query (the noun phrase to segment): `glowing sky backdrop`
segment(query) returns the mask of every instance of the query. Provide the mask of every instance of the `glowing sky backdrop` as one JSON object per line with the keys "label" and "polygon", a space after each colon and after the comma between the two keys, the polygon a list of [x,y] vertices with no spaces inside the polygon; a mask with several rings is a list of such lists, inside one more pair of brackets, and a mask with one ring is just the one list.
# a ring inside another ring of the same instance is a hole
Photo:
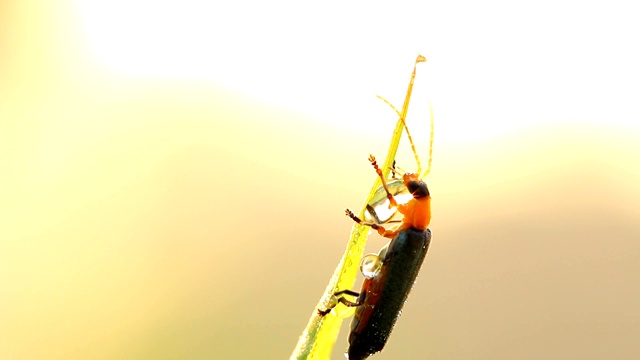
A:
{"label": "glowing sky backdrop", "polygon": [[[433,168],[428,180],[433,197],[433,241],[419,279],[385,350],[374,359],[629,359],[639,357],[640,321],[640,142],[638,24],[634,5],[624,1],[448,2],[257,2],[59,1],[5,1],[0,4],[0,359],[287,359],[344,249],[351,225],[342,210],[360,207],[374,176],[366,160],[369,152],[383,157],[396,117],[375,95],[381,94],[400,107],[414,58],[421,52],[429,61],[419,67],[408,121],[422,156],[428,152],[428,102],[437,114]],[[398,161],[408,171],[415,165],[405,143]],[[340,359],[348,336],[342,332],[333,356]],[[372,236],[369,246],[373,252],[384,242]]]}

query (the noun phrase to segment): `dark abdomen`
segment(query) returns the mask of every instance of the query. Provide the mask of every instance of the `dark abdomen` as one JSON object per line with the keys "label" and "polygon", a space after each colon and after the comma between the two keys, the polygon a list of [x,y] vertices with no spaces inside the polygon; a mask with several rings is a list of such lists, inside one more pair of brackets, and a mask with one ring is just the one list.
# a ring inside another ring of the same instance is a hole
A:
{"label": "dark abdomen", "polygon": [[431,230],[420,231],[411,228],[402,231],[392,240],[378,276],[372,279],[366,292],[363,304],[358,307],[351,325],[351,332],[349,336],[349,348],[348,352],[350,360],[358,360],[365,359],[372,354],[379,351],[384,347],[418,274],[419,270],[427,252],[431,236]]}

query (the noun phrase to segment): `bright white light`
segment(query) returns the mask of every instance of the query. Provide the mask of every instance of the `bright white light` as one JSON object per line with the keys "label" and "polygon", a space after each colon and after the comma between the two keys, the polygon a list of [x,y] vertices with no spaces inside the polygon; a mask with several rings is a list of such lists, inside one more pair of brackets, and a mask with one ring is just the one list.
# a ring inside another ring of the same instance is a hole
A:
{"label": "bright white light", "polygon": [[638,54],[628,50],[635,41],[632,34],[639,33],[638,24],[631,16],[612,8],[609,12],[568,2],[541,3],[524,9],[498,1],[482,4],[431,4],[414,1],[401,1],[380,6],[370,2],[325,2],[314,5],[292,1],[251,2],[153,1],[87,1],[77,2],[86,27],[88,41],[98,61],[108,70],[125,76],[176,79],[214,82],[270,104],[305,112],[338,126],[369,127],[392,116],[375,103],[374,95],[382,94],[400,107],[413,60],[421,52],[430,60],[422,66],[417,84],[423,88],[413,103],[432,101],[436,111],[439,131],[438,141],[467,141],[488,136],[498,136],[543,122],[571,121],[640,126],[640,112],[634,102],[639,96]]}

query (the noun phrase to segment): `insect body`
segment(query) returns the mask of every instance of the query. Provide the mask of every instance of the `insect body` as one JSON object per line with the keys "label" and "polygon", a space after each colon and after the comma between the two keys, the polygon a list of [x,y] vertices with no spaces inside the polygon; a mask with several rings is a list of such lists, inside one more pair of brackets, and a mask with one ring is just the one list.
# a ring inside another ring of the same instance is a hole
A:
{"label": "insect body", "polygon": [[[364,222],[348,209],[345,214],[361,225],[370,226],[382,236],[392,240],[376,254],[370,254],[363,257],[360,265],[361,271],[365,277],[360,293],[349,290],[336,291],[326,308],[317,310],[320,316],[326,316],[339,303],[349,307],[356,307],[354,318],[351,325],[347,355],[350,360],[362,360],[383,349],[412,287],[426,255],[431,238],[431,232],[428,228],[431,218],[430,193],[426,183],[422,179],[429,173],[431,162],[431,154],[433,139],[433,117],[432,115],[429,165],[422,176],[420,162],[411,137],[405,123],[405,127],[418,167],[417,174],[405,173],[401,179],[394,177],[388,184],[373,155],[368,158],[382,182],[382,188],[378,190],[366,208]],[[394,229],[385,225],[392,222],[395,213],[400,213],[403,217],[400,225]],[[404,118],[400,112],[396,111],[404,123]],[[416,62],[425,61],[421,55]]]}
{"label": "insect body", "polygon": [[[427,252],[431,237],[431,231],[427,228],[431,219],[430,202],[430,194],[426,183],[419,179],[417,175],[408,173],[403,175],[403,185],[412,197],[406,204],[399,204],[391,193],[373,155],[369,159],[382,180],[383,186],[392,207],[397,207],[398,212],[404,215],[401,226],[394,230],[388,230],[376,223],[364,222],[349,210],[345,213],[359,224],[370,226],[381,235],[393,239],[377,255],[371,254],[364,257],[361,263],[361,269],[366,278],[360,293],[348,290],[337,291],[334,296],[341,296],[336,301],[348,306],[357,307],[351,326],[348,354],[349,360],[361,360],[381,350],[385,345],[416,278]],[[358,296],[355,302],[350,301],[342,295]],[[326,315],[332,310],[319,310],[320,315]]]}
{"label": "insect body", "polygon": [[[381,250],[380,254],[366,256],[361,264],[362,271],[367,277],[356,302],[350,302],[342,297],[339,301],[348,306],[358,306],[351,325],[348,354],[350,360],[366,359],[370,355],[381,350],[385,345],[411,289],[427,252],[431,237],[431,232],[427,227],[430,221],[430,195],[426,183],[418,179],[416,174],[405,174],[403,178],[404,184],[413,198],[406,204],[398,205],[391,193],[387,192],[391,205],[397,207],[399,212],[404,215],[401,226],[395,230],[387,230],[378,224],[363,222],[348,209],[345,213],[355,221],[364,225],[368,225],[377,230],[380,235],[392,238],[391,242]],[[383,188],[388,189],[373,155],[370,160],[383,181]],[[351,295],[356,295],[352,292],[342,292]]]}

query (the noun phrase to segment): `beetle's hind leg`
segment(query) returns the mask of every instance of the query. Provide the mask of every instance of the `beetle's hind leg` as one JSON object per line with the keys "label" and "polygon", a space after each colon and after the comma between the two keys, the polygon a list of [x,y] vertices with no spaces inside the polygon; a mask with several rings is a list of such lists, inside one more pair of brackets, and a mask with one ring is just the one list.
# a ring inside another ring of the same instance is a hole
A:
{"label": "beetle's hind leg", "polygon": [[[339,297],[329,306],[325,310],[317,309],[317,311],[320,316],[324,316],[328,314],[339,302],[348,307],[356,307],[362,304],[360,293],[350,290],[341,290],[333,294],[333,297]],[[358,299],[354,302],[348,300],[343,296],[339,296],[344,294],[356,297]]]}
{"label": "beetle's hind leg", "polygon": [[348,300],[343,296],[339,297],[338,301],[346,306],[351,307],[355,307],[361,305],[360,297],[360,293],[350,290],[344,290],[334,293],[334,296],[338,296],[344,294],[354,296],[358,298],[356,302],[352,302]]}

